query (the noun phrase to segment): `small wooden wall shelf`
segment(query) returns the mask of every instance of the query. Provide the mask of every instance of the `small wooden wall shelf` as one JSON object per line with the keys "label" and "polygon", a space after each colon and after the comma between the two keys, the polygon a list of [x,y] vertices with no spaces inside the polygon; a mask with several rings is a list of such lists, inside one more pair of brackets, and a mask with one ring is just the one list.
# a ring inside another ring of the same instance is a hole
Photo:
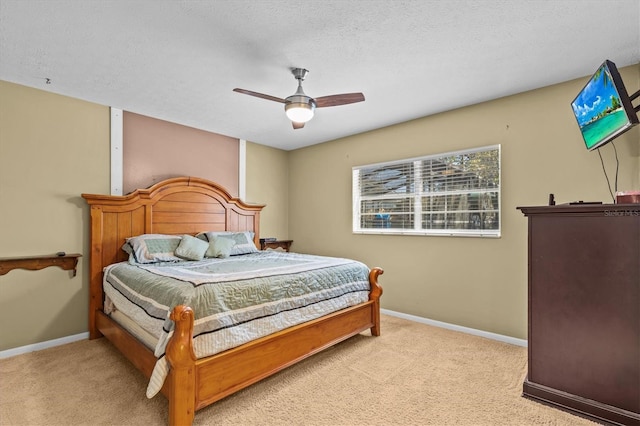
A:
{"label": "small wooden wall shelf", "polygon": [[78,259],[82,254],[66,254],[61,256],[56,254],[46,255],[23,257],[0,257],[0,275],[3,275],[14,269],[39,270],[51,266],[57,266],[65,270],[72,270],[75,278]]}

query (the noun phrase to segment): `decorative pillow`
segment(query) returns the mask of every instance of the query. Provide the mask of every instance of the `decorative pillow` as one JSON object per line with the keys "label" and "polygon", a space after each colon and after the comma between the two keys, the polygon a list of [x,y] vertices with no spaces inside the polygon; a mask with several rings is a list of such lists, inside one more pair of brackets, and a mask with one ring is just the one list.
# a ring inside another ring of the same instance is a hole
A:
{"label": "decorative pillow", "polygon": [[230,256],[252,253],[260,251],[256,247],[253,240],[254,236],[254,233],[249,231],[241,232],[220,232],[208,231],[210,232],[201,233],[196,236],[199,238],[203,238],[210,242],[214,236],[233,240],[235,243],[231,250]]}
{"label": "decorative pillow", "polygon": [[209,247],[208,243],[202,240],[189,235],[183,235],[180,243],[175,251],[175,255],[187,260],[202,260]]}
{"label": "decorative pillow", "polygon": [[180,236],[159,234],[144,234],[139,236],[128,238],[122,249],[130,254],[129,263],[139,263],[144,264],[148,263],[181,261],[182,259],[174,254],[182,239]]}
{"label": "decorative pillow", "polygon": [[211,240],[208,244],[208,248],[206,252],[205,256],[211,258],[215,257],[218,258],[224,258],[229,257],[233,248],[235,244],[235,240],[215,235],[211,237]]}

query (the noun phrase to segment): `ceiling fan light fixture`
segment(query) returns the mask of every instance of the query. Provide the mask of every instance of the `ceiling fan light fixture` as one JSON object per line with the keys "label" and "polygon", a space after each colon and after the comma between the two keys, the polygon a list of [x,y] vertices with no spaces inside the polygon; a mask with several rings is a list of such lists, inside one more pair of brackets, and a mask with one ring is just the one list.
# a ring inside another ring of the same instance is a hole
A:
{"label": "ceiling fan light fixture", "polygon": [[285,105],[285,111],[288,118],[292,121],[298,123],[305,123],[312,119],[314,115],[315,106],[313,102],[290,102]]}
{"label": "ceiling fan light fixture", "polygon": [[284,99],[277,97],[244,89],[236,88],[232,91],[284,104],[286,116],[292,121],[294,129],[300,129],[304,128],[304,124],[312,119],[316,108],[330,107],[355,103],[365,101],[363,93],[347,93],[320,97],[315,99],[306,95],[302,87],[302,82],[309,71],[303,68],[295,68],[291,70],[298,83],[297,91],[292,95]]}

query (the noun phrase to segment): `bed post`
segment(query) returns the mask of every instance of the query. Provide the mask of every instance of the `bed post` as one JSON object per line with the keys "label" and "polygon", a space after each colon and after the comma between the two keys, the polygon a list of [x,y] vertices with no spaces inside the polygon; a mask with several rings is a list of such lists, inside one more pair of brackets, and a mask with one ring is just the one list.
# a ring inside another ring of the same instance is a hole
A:
{"label": "bed post", "polygon": [[176,426],[191,425],[194,419],[196,398],[195,389],[196,376],[195,367],[196,358],[192,347],[193,337],[194,315],[192,308],[182,305],[174,307],[170,317],[175,323],[174,333],[166,348],[166,355],[170,365],[171,384],[168,397],[169,401],[169,426]]}
{"label": "bed post", "polygon": [[370,285],[371,289],[370,291],[369,300],[374,302],[373,316],[372,321],[373,319],[374,326],[370,329],[373,336],[380,336],[380,304],[379,299],[383,292],[382,288],[378,282],[378,276],[383,274],[384,272],[381,268],[375,267],[370,271],[369,278]]}
{"label": "bed post", "polygon": [[102,262],[103,219],[103,212],[101,208],[97,206],[90,206],[91,227],[90,231],[91,247],[89,279],[89,316],[88,320],[89,338],[94,339],[102,337],[102,333],[97,329],[96,318],[98,311],[102,311],[103,307],[103,299],[102,276],[103,267]]}

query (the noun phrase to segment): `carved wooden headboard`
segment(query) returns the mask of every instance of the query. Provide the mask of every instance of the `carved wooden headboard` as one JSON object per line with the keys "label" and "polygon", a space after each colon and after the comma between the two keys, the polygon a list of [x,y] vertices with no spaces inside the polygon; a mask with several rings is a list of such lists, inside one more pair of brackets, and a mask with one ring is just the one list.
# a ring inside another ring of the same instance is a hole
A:
{"label": "carved wooden headboard", "polygon": [[259,248],[259,232],[260,212],[264,206],[247,204],[229,194],[225,189],[210,181],[194,177],[177,177],[160,182],[147,189],[139,189],[125,196],[81,194],[89,205],[91,217],[89,330],[92,338],[96,337],[94,314],[96,310],[101,310],[103,305],[102,274],[103,268],[111,264],[128,259],[127,255],[121,248],[128,237],[144,234],[194,234],[204,231],[251,231],[255,233],[255,243]]}

